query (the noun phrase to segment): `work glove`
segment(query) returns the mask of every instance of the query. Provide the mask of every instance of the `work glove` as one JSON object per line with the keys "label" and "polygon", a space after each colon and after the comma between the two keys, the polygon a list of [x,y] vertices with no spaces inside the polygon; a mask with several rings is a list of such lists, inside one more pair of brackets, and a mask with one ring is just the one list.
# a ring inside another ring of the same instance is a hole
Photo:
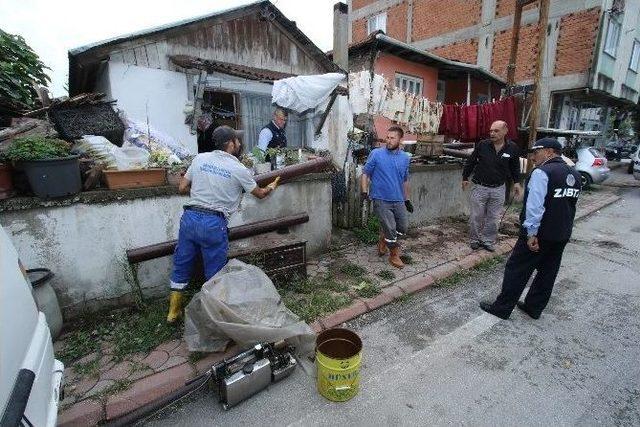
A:
{"label": "work glove", "polygon": [[410,200],[406,200],[404,203],[406,208],[409,213],[413,213],[414,209],[414,208]]}
{"label": "work glove", "polygon": [[361,191],[361,196],[362,200],[369,200],[369,196],[368,192]]}
{"label": "work glove", "polygon": [[271,190],[275,190],[278,185],[279,182],[281,178],[279,175],[274,181],[267,185],[267,187],[271,189]]}

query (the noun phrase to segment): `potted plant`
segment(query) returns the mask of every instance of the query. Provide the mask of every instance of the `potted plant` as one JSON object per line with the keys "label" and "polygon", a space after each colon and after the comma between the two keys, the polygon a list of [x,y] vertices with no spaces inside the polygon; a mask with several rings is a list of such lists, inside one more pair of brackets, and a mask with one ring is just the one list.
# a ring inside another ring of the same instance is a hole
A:
{"label": "potted plant", "polygon": [[12,196],[13,192],[13,184],[11,163],[4,152],[0,152],[0,200],[8,198]]}
{"label": "potted plant", "polygon": [[269,157],[270,162],[271,166],[271,170],[275,170],[280,169],[284,166],[284,161],[285,159],[284,154],[284,150],[279,148],[268,148],[266,151],[266,156]]}
{"label": "potted plant", "polygon": [[254,165],[255,173],[260,174],[268,172],[271,170],[271,164],[266,161],[265,154],[259,147],[254,147],[252,151],[252,155],[255,160]]}
{"label": "potted plant", "polygon": [[76,194],[81,191],[81,179],[78,155],[71,155],[71,145],[63,140],[36,135],[14,139],[6,150],[6,157],[13,161],[16,165],[22,168],[35,195],[41,198],[48,198],[61,197]]}

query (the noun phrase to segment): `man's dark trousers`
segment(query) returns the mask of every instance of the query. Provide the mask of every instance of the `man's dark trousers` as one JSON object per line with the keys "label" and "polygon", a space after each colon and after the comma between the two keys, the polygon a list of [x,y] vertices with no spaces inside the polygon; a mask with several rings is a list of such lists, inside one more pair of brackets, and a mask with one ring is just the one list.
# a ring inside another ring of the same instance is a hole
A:
{"label": "man's dark trousers", "polygon": [[526,236],[519,236],[511,255],[508,260],[505,269],[501,292],[492,306],[495,311],[506,316],[510,315],[533,273],[537,268],[537,274],[524,301],[527,311],[534,317],[539,316],[546,306],[550,298],[556,277],[559,270],[564,249],[567,243],[566,241],[559,241],[539,240],[539,252],[534,252],[528,248]]}

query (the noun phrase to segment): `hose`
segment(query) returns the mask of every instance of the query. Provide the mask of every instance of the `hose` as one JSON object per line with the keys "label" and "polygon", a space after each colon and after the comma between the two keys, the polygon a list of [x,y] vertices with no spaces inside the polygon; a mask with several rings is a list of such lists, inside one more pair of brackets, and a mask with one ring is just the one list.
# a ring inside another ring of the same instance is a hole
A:
{"label": "hose", "polygon": [[148,419],[167,407],[189,396],[202,388],[208,382],[212,375],[212,371],[210,370],[188,382],[181,388],[167,395],[137,409],[121,417],[104,424],[108,427],[119,427],[131,425]]}

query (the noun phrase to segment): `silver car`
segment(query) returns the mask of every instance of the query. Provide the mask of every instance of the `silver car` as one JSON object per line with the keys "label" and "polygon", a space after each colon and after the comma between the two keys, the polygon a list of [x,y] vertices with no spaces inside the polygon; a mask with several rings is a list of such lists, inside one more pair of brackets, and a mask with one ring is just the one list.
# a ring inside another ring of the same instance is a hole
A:
{"label": "silver car", "polygon": [[605,181],[610,176],[610,170],[607,166],[607,158],[596,149],[592,147],[584,147],[576,149],[577,159],[575,167],[582,177],[582,187],[587,188],[592,184],[599,184]]}
{"label": "silver car", "polygon": [[631,157],[632,169],[634,177],[636,180],[640,180],[640,145],[639,145],[635,152]]}

